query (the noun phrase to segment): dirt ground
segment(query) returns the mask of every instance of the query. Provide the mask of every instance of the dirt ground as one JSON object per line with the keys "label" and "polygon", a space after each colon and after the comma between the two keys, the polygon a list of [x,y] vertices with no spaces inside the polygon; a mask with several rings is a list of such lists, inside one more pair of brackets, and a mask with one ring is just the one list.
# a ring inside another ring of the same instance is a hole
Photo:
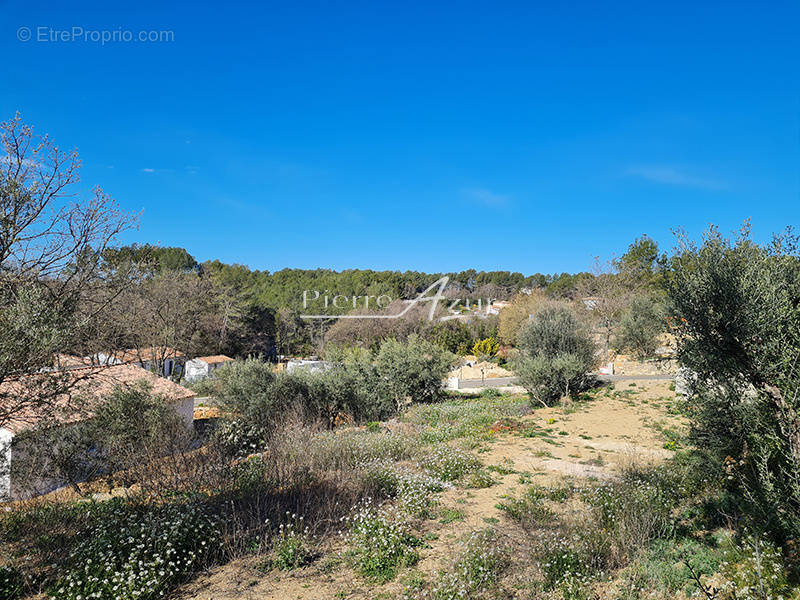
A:
{"label": "dirt ground", "polygon": [[[610,478],[620,468],[632,462],[643,463],[660,461],[672,453],[665,448],[666,439],[662,432],[682,425],[681,418],[668,412],[666,407],[674,397],[668,382],[640,381],[616,386],[616,395],[601,395],[594,401],[570,406],[541,409],[519,420],[530,430],[543,432],[539,437],[525,437],[511,432],[501,433],[478,454],[485,466],[500,467],[491,471],[497,484],[483,489],[450,489],[440,494],[440,514],[445,508],[460,512],[461,521],[443,522],[438,518],[424,522],[423,533],[427,542],[420,552],[421,559],[415,568],[427,575],[443,566],[454,551],[456,540],[465,533],[486,528],[490,524],[502,524],[505,516],[496,506],[504,497],[522,494],[525,482],[555,484],[567,478]],[[177,597],[183,600],[249,600],[253,599],[298,600],[392,598],[400,595],[404,587],[402,571],[394,581],[378,586],[366,582],[336,558],[339,550],[333,541],[324,549],[326,556],[307,567],[288,573],[274,571],[263,573],[257,569],[257,558],[241,559],[204,573],[178,591]]]}
{"label": "dirt ground", "polygon": [[[457,377],[461,379],[503,378],[515,376],[512,372],[496,364],[486,361],[478,362],[476,357],[470,356],[466,356],[461,365],[453,369],[448,375],[450,377]],[[473,366],[467,366],[467,361]]]}

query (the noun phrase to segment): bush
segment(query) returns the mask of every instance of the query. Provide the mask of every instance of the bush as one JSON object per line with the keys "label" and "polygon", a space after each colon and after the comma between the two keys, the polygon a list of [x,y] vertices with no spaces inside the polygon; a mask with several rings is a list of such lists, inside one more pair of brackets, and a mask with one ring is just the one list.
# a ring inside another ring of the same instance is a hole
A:
{"label": "bush", "polygon": [[493,357],[499,351],[499,342],[493,338],[488,338],[477,341],[472,348],[472,353],[480,359]]}
{"label": "bush", "polygon": [[778,542],[800,538],[800,425],[800,370],[796,369],[800,355],[800,259],[797,254],[797,238],[787,235],[778,237],[768,246],[759,246],[750,240],[747,228],[733,243],[713,229],[707,233],[701,247],[683,240],[679,253],[672,259],[673,270],[668,274],[668,291],[676,315],[679,361],[696,375],[694,391],[687,402],[692,421],[692,441],[705,453],[708,463],[728,478],[730,490],[737,495],[739,507],[768,529]]}
{"label": "bush", "polygon": [[417,518],[429,518],[437,501],[433,494],[442,490],[448,486],[445,482],[425,474],[413,471],[406,467],[399,466],[394,461],[377,460],[363,466],[363,476],[364,486],[368,493],[380,497],[396,497],[398,507],[409,516]]}
{"label": "bush", "polygon": [[272,542],[272,558],[270,566],[287,571],[301,567],[311,562],[313,556],[312,551],[312,545],[313,541],[308,528],[304,522],[304,517],[291,514],[287,511],[285,517],[285,522],[281,523]]}
{"label": "bush", "polygon": [[587,374],[586,365],[582,363],[579,357],[573,354],[561,354],[551,358],[542,355],[538,355],[532,358],[518,358],[514,363],[514,370],[518,376],[520,383],[529,393],[532,399],[546,406],[550,406],[561,398],[574,394],[584,389],[587,384]]}
{"label": "bush", "polygon": [[176,584],[205,560],[216,537],[216,522],[199,504],[188,503],[159,506],[134,506],[121,501],[115,501],[108,504],[103,516],[85,540],[77,546],[68,559],[69,570],[48,593],[51,598],[61,600],[80,600],[88,598],[113,598],[117,600],[147,600],[162,597]]}
{"label": "bush", "polygon": [[413,335],[404,343],[389,338],[382,344],[375,361],[377,374],[384,388],[395,403],[396,411],[401,412],[410,402],[431,402],[440,398],[444,381],[454,361],[454,356],[440,347]]}
{"label": "bush", "polygon": [[523,385],[534,400],[547,406],[564,396],[574,394],[584,389],[588,383],[588,373],[595,364],[595,344],[580,324],[572,311],[562,307],[545,307],[538,312],[519,333],[519,345],[520,353],[514,361],[513,367]]}
{"label": "bush", "polygon": [[379,506],[368,500],[354,510],[353,514],[345,519],[349,526],[349,532],[345,538],[351,548],[351,553],[358,571],[365,577],[379,583],[393,579],[399,567],[413,565],[420,559],[415,549],[421,542],[411,532],[404,515],[396,513],[392,508],[385,505]]}
{"label": "bush", "polygon": [[166,399],[152,393],[148,385],[143,383],[128,387],[116,386],[107,398],[91,407],[81,405],[81,412],[90,419],[70,427],[57,427],[49,418],[35,428],[24,432],[14,443],[25,442],[26,449],[14,463],[15,475],[22,481],[28,480],[32,493],[43,493],[49,489],[33,489],[38,483],[52,486],[55,481],[62,485],[71,485],[79,492],[78,483],[103,475],[115,475],[124,486],[134,482],[141,484],[141,490],[150,493],[163,490],[163,479],[173,479],[180,474],[173,468],[181,453],[193,449],[194,434]]}
{"label": "bush", "polygon": [[511,498],[502,503],[498,504],[496,507],[502,510],[511,518],[519,522],[526,528],[537,527],[547,523],[553,520],[555,515],[543,502],[544,496],[539,488],[531,486],[526,491],[523,497],[519,499]]}
{"label": "bush", "polygon": [[620,320],[619,330],[615,339],[615,346],[618,351],[629,351],[640,360],[644,360],[653,356],[658,346],[658,336],[665,331],[666,321],[663,306],[651,296],[637,296],[631,303],[630,307]]}
{"label": "bush", "polygon": [[468,325],[458,320],[450,320],[438,323],[432,327],[428,337],[433,342],[449,352],[456,354],[467,354],[469,349],[474,345],[472,334]]}
{"label": "bush", "polygon": [[244,360],[238,360],[224,364],[221,368],[215,371],[215,383],[217,387],[216,397],[222,407],[231,412],[238,413],[246,413],[251,405],[270,403],[275,400],[268,392],[276,378],[272,365],[256,358],[251,357]]}
{"label": "bush", "polygon": [[566,353],[577,355],[578,359],[589,366],[593,365],[595,360],[595,347],[594,343],[571,309],[561,306],[548,306],[536,312],[530,320],[521,329],[518,336],[518,348],[525,354],[529,356],[543,355],[553,357]]}
{"label": "bush", "polygon": [[609,552],[611,559],[619,565],[626,564],[633,556],[653,540],[671,536],[676,527],[671,512],[676,502],[670,490],[656,480],[644,477],[629,479],[618,482],[603,483],[584,494],[583,499],[594,507],[597,526],[606,533],[609,544]]}
{"label": "bush", "polygon": [[[272,378],[261,376],[262,367],[254,365],[244,371],[247,382],[235,384],[233,389],[248,389],[257,382],[265,387],[249,398],[228,395],[223,402],[231,417],[218,430],[218,439],[226,449],[234,455],[243,456],[262,449],[276,430],[293,420],[305,423],[321,423],[331,430],[338,422],[351,418],[357,421],[382,418],[393,412],[393,404],[382,392],[382,385],[370,364],[347,362],[336,365],[324,373],[284,373]],[[234,373],[226,376],[233,379],[241,376]],[[222,389],[228,389],[228,380],[222,383]]]}
{"label": "bush", "polygon": [[0,567],[0,600],[15,600],[22,597],[24,579],[21,573],[16,568],[5,565]]}
{"label": "bush", "polygon": [[724,545],[722,568],[722,582],[719,586],[720,598],[727,600],[760,600],[764,598],[780,598],[788,596],[794,588],[789,583],[786,576],[786,568],[780,551],[766,539],[750,535],[737,543],[732,539],[727,539]]}

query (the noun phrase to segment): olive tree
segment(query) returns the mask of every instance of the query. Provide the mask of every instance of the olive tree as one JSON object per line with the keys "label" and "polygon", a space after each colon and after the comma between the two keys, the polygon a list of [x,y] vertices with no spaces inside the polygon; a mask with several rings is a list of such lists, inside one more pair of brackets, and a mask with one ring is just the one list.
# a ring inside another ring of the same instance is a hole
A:
{"label": "olive tree", "polygon": [[426,341],[413,334],[405,343],[392,339],[386,340],[381,346],[375,361],[377,373],[381,384],[393,400],[399,413],[411,402],[429,402],[437,399],[441,394],[446,376],[454,362],[454,355],[435,344]]}
{"label": "olive tree", "polygon": [[676,316],[679,361],[695,374],[694,392],[688,399],[696,446],[707,455],[708,462],[729,483],[741,506],[769,528],[780,539],[800,536],[800,399],[797,392],[800,386],[800,263],[795,236],[782,234],[767,245],[758,245],[750,239],[748,226],[731,242],[712,227],[698,246],[682,236],[666,283]]}
{"label": "olive tree", "polygon": [[590,381],[588,373],[596,364],[595,345],[591,337],[573,311],[566,307],[548,306],[539,310],[521,330],[518,336],[519,352],[512,365],[522,384],[534,400],[546,406],[565,396],[573,394],[585,388]]}
{"label": "olive tree", "polygon": [[644,360],[653,356],[658,346],[658,338],[666,329],[666,317],[662,302],[651,295],[639,295],[634,298],[629,307],[622,316],[614,343],[617,350],[630,352],[640,360]]}

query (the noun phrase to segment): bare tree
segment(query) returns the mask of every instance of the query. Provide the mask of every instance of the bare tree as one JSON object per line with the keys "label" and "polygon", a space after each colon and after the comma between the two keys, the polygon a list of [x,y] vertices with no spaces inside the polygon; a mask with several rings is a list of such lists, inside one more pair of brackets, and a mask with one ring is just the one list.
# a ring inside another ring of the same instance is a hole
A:
{"label": "bare tree", "polygon": [[615,269],[613,264],[605,264],[600,262],[596,257],[592,270],[593,277],[582,280],[578,287],[578,294],[577,301],[582,305],[583,311],[593,323],[596,331],[601,335],[602,362],[607,364],[611,341],[618,327],[621,318],[625,310],[630,304],[636,292],[641,286],[640,281],[628,271]]}
{"label": "bare tree", "polygon": [[[33,410],[46,409],[58,390],[36,383],[29,389],[26,383],[38,378],[20,377],[53,365],[53,356],[77,344],[88,323],[99,316],[113,298],[114,294],[96,294],[105,285],[101,256],[122,231],[134,227],[137,217],[121,211],[115,202],[97,186],[86,199],[80,196],[78,187],[81,162],[76,150],[62,151],[47,135],[39,136],[18,115],[0,125],[0,292],[0,427],[14,418]],[[78,318],[80,304],[84,306],[83,318]],[[13,379],[13,393],[5,383]]]}

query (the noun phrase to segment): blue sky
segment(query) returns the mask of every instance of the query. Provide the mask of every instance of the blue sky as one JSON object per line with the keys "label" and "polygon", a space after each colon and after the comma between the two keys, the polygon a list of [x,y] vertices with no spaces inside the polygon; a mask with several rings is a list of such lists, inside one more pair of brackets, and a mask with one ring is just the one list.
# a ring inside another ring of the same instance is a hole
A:
{"label": "blue sky", "polygon": [[[64,146],[77,146],[84,161],[84,184],[100,184],[128,210],[143,210],[139,229],[124,240],[184,246],[200,260],[216,258],[272,271],[285,267],[365,268],[440,271],[468,268],[547,272],[587,270],[596,254],[607,259],[622,252],[633,238],[646,232],[666,248],[673,246],[672,228],[681,227],[698,236],[710,222],[732,231],[748,216],[759,240],[800,220],[800,48],[798,3],[674,2],[655,3],[431,2],[136,3],[127,9],[113,3],[0,0],[0,117],[16,112]],[[36,42],[40,27],[62,30],[169,30],[175,41],[158,43]],[[29,27],[35,40],[18,41],[18,28]]]}

